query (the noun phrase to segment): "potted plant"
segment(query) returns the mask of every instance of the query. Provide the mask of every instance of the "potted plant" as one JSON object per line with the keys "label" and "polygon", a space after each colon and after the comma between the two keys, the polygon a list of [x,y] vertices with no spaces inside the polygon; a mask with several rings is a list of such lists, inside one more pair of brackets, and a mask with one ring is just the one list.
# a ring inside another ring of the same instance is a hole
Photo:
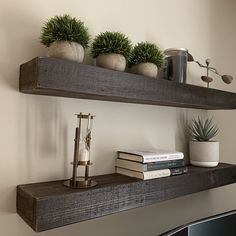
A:
{"label": "potted plant", "polygon": [[130,54],[131,50],[132,47],[131,42],[123,33],[119,32],[111,32],[107,31],[96,36],[92,44],[91,51],[93,58],[96,58],[96,65],[102,67],[106,68],[120,71],[124,71],[125,69],[127,60]]}
{"label": "potted plant", "polygon": [[90,37],[88,31],[83,22],[66,14],[61,16],[56,16],[48,20],[44,25],[42,29],[41,38],[41,43],[47,47],[48,47],[48,53],[50,57],[62,58],[79,62],[82,62],[84,57],[84,48],[88,47]]}
{"label": "potted plant", "polygon": [[219,161],[219,142],[211,140],[216,136],[218,132],[218,128],[214,123],[213,125],[213,120],[208,118],[204,120],[198,117],[198,119],[193,119],[191,124],[188,125],[189,134],[191,139],[189,149],[190,147],[190,163],[193,165],[205,167],[214,167],[218,165]]}
{"label": "potted plant", "polygon": [[164,58],[162,52],[155,44],[147,42],[141,42],[136,45],[133,49],[130,56],[129,61],[130,72],[146,76],[153,78],[157,78],[158,68],[162,67],[164,60]]}

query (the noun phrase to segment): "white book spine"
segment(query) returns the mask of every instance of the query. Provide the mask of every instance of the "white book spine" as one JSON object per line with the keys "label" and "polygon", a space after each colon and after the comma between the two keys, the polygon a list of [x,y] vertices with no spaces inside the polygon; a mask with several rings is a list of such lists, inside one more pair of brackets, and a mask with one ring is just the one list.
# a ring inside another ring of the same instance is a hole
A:
{"label": "white book spine", "polygon": [[153,171],[143,172],[139,172],[130,170],[117,167],[116,170],[117,173],[125,175],[132,177],[138,178],[144,180],[154,179],[156,178],[167,177],[171,175],[170,169],[157,170]]}
{"label": "white book spine", "polygon": [[183,159],[184,157],[183,153],[177,153],[173,154],[159,155],[158,155],[154,157],[152,156],[144,156],[143,158],[143,162],[145,163],[152,162],[163,161],[174,160]]}
{"label": "white book spine", "polygon": [[145,180],[157,178],[166,177],[171,175],[171,173],[169,169],[162,169],[164,170],[159,170],[153,171],[143,172],[144,177],[144,181]]}

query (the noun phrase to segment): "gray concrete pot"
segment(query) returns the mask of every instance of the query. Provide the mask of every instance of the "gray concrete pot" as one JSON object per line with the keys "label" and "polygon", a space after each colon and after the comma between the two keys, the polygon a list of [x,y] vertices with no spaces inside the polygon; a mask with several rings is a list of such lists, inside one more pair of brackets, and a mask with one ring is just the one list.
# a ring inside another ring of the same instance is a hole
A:
{"label": "gray concrete pot", "polygon": [[61,41],[56,41],[50,45],[48,49],[48,53],[49,57],[52,57],[64,59],[75,61],[80,63],[83,61],[84,57],[84,48],[79,44],[75,42]]}
{"label": "gray concrete pot", "polygon": [[141,63],[136,65],[135,65],[130,68],[130,72],[133,73],[137,74],[142,75],[153,78],[156,78],[158,73],[158,69],[156,65],[152,63]]}
{"label": "gray concrete pot", "polygon": [[124,56],[120,54],[110,53],[106,54],[100,54],[96,59],[96,66],[103,67],[109,69],[120,71],[124,71],[126,67],[126,60]]}
{"label": "gray concrete pot", "polygon": [[219,161],[219,142],[216,142],[212,141],[206,142],[190,141],[189,145],[190,157],[190,162],[192,165],[204,167],[215,167],[218,165]]}

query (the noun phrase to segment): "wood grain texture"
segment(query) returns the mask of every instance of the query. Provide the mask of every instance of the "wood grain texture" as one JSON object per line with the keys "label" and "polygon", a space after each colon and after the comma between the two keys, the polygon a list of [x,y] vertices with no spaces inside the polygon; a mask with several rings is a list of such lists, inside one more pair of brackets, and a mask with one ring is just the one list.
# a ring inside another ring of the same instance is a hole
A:
{"label": "wood grain texture", "polygon": [[173,81],[158,79],[153,79],[146,77],[129,73],[115,71],[89,65],[79,64],[75,62],[53,58],[36,58],[20,66],[20,79],[19,83],[20,91],[24,93],[68,97],[112,101],[133,103],[170,106],[203,109],[236,109],[236,94],[224,91],[185,84],[178,83]]}
{"label": "wood grain texture", "polygon": [[145,206],[205,190],[229,184],[236,183],[236,165],[220,163],[217,168],[202,168],[190,166],[188,174],[144,181],[117,174],[112,174],[92,177],[98,182],[98,186],[91,189],[75,190],[67,188],[63,186],[63,181],[57,181],[23,185],[17,186],[17,212],[34,230],[38,232],[62,226],[95,218],[130,209]]}

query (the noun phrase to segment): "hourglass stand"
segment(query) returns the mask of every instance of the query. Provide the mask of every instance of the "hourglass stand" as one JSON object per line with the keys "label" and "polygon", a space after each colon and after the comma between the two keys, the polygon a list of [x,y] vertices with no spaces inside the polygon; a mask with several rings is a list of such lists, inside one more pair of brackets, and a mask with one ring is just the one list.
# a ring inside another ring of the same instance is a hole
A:
{"label": "hourglass stand", "polygon": [[[74,159],[72,163],[73,167],[73,171],[72,178],[64,182],[64,186],[72,188],[88,188],[93,187],[97,185],[97,182],[93,181],[89,176],[89,167],[93,164],[90,162],[89,155],[91,140],[91,135],[92,121],[94,117],[89,114],[84,116],[81,112],[80,114],[77,114],[78,122],[78,126],[75,131],[75,137],[74,142],[75,140],[74,153]],[[85,144],[87,148],[86,150],[82,150],[84,155],[79,155],[79,154],[81,150],[82,136],[82,119],[87,119],[87,125],[86,136],[84,140]],[[78,166],[81,166],[85,168],[84,175],[85,176],[79,176],[78,178],[77,174]]]}

